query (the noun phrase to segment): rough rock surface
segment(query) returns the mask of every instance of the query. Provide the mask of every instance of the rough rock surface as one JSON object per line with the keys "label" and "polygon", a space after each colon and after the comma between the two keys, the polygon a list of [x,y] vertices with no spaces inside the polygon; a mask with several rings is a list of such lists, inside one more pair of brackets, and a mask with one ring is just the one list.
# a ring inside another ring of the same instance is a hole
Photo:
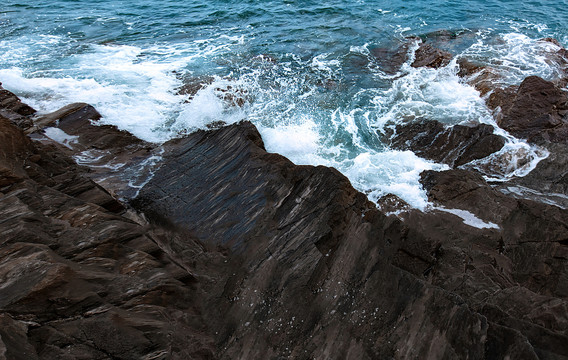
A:
{"label": "rough rock surface", "polygon": [[548,142],[559,143],[568,141],[568,94],[553,83],[536,76],[528,76],[521,84],[514,94],[514,96],[510,96],[513,91],[505,91],[491,94],[487,104],[492,108],[500,108],[497,117],[497,121],[500,126],[515,136],[539,143]]}
{"label": "rough rock surface", "polygon": [[[0,352],[6,359],[102,359],[213,358],[215,351],[213,338],[203,331],[206,327],[200,315],[199,281],[193,267],[179,266],[168,244],[174,239],[185,244],[184,251],[193,253],[194,259],[207,256],[207,251],[188,235],[143,226],[123,216],[124,207],[100,187],[83,175],[84,171],[56,147],[33,143],[6,119],[0,117],[0,134],[11,137],[12,141],[0,141],[0,152],[4,159],[13,159],[7,171],[0,173],[0,320]],[[213,276],[214,269],[206,275]]]}
{"label": "rough rock surface", "polygon": [[[92,105],[84,103],[73,103],[51,113],[34,118],[34,126],[26,130],[27,133],[35,133],[32,137],[45,143],[58,145],[61,151],[71,156],[80,164],[89,167],[89,176],[110,191],[122,197],[132,197],[154,168],[159,158],[159,149],[153,144],[143,141],[129,133],[111,125],[103,125],[95,123],[102,117]],[[46,136],[40,136],[38,131],[43,131]]]}
{"label": "rough rock surface", "polygon": [[475,126],[457,125],[447,127],[435,120],[425,120],[396,126],[395,134],[390,140],[392,148],[403,150],[411,150],[421,157],[450,165],[452,167],[456,167],[477,159],[481,159],[501,149],[505,143],[505,139],[498,135],[493,134],[493,127],[486,124],[479,124]]}
{"label": "rough rock surface", "polygon": [[[465,224],[461,218],[444,209],[424,213],[412,210],[402,214],[402,219],[383,215],[359,193],[354,190],[342,175],[329,168],[294,165],[279,155],[265,153],[259,134],[249,122],[212,131],[200,132],[170,144],[172,148],[159,171],[141,192],[134,204],[156,222],[188,230],[206,244],[229,246],[239,269],[225,283],[221,294],[210,300],[224,317],[220,320],[211,314],[208,323],[223,329],[216,339],[221,358],[276,358],[280,356],[300,358],[505,358],[562,358],[568,356],[565,330],[568,323],[565,300],[567,287],[565,246],[566,212],[553,206],[523,202],[511,199],[487,186],[479,175],[468,185],[459,185],[455,195],[466,194],[476,185],[490,192],[495,205],[477,217],[489,227],[477,228]],[[462,204],[431,198],[442,206],[474,210]],[[515,204],[502,217],[497,210],[499,202]],[[425,178],[425,186],[434,189],[442,180]],[[544,238],[536,229],[551,229]],[[480,198],[476,206],[485,207]],[[525,224],[537,224],[535,230]]]}
{"label": "rough rock surface", "polygon": [[22,102],[16,95],[2,87],[0,82],[0,116],[1,116],[10,120],[18,126],[23,129],[29,128],[33,124],[30,116],[36,113],[35,109]]}
{"label": "rough rock surface", "polygon": [[448,65],[453,56],[448,52],[434,47],[428,43],[422,43],[415,53],[415,61],[410,65],[417,68],[422,67],[439,68]]}
{"label": "rough rock surface", "polygon": [[[388,217],[352,187],[347,179],[333,168],[294,165],[281,155],[267,153],[256,127],[247,122],[193,134],[165,144],[162,165],[131,204],[142,211],[152,226],[130,211],[85,175],[86,169],[76,165],[63,147],[31,140],[7,119],[0,119],[0,263],[0,354],[14,359],[164,359],[278,359],[282,358],[371,359],[568,359],[568,211],[555,206],[511,198],[489,186],[478,173],[462,170],[423,173],[423,184],[436,208],[428,212],[413,211],[391,195],[381,201],[385,211],[399,213]],[[68,124],[58,115],[60,128],[76,134],[85,147],[98,145],[97,129],[82,115]],[[100,144],[119,144],[121,137]]]}

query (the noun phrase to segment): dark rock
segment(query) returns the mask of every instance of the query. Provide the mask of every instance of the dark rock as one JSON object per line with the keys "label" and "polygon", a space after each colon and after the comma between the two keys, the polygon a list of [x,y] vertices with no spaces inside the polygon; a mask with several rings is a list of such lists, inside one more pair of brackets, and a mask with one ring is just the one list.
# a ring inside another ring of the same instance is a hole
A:
{"label": "dark rock", "polygon": [[[380,203],[397,211],[397,216],[386,216],[351,186],[345,177],[332,168],[295,165],[282,156],[266,152],[257,129],[248,122],[196,133],[164,144],[164,162],[133,202],[153,224],[134,214],[104,204],[113,197],[86,177],[85,168],[77,166],[64,148],[27,139],[19,129],[4,120],[1,130],[15,140],[0,144],[7,175],[0,174],[0,277],[0,352],[44,359],[111,358],[121,359],[306,358],[431,358],[484,359],[514,357],[555,359],[568,356],[568,288],[567,211],[557,207],[509,197],[489,186],[478,173],[462,170],[423,173],[423,184],[436,208],[427,212],[412,210],[390,195]],[[67,130],[88,133],[106,130],[81,117],[65,125]],[[456,209],[467,210],[486,227],[466,222]],[[97,143],[94,136],[79,139],[86,147]],[[110,142],[102,142],[99,148],[116,150]]]}
{"label": "dark rock", "polygon": [[467,83],[474,87],[474,88],[480,92],[480,96],[484,97],[489,94],[495,91],[504,90],[498,86],[502,77],[495,69],[473,62],[466,58],[460,58],[457,62],[459,66],[458,76],[466,79]]}
{"label": "dark rock", "polygon": [[177,89],[177,94],[182,95],[186,95],[189,99],[193,98],[198,91],[207,86],[211,84],[214,80],[214,78],[209,76],[203,77],[186,77],[182,79],[183,83],[181,87]]}
{"label": "dark rock", "polygon": [[448,65],[452,57],[450,53],[440,49],[434,47],[428,43],[422,43],[415,53],[415,61],[410,65],[417,68],[422,67],[438,68]]}
{"label": "dark rock", "polygon": [[7,118],[21,128],[26,129],[33,125],[32,124],[31,115],[35,114],[36,110],[25,104],[13,93],[3,88],[0,82],[0,116]]}
{"label": "dark rock", "polygon": [[[64,107],[52,113],[44,115],[36,119],[36,125],[27,132],[31,132],[51,126],[62,130],[65,136],[73,139],[63,143],[60,150],[72,156],[80,163],[90,168],[90,177],[114,193],[122,197],[133,197],[137,190],[136,186],[147,178],[156,164],[148,159],[155,155],[156,146],[141,140],[128,132],[120,130],[114,125],[102,125],[95,122],[102,117],[95,108],[85,103],[75,103]],[[43,138],[44,143],[47,138]]]}
{"label": "dark rock", "polygon": [[383,196],[378,200],[377,205],[382,212],[386,214],[404,212],[409,211],[413,208],[409,204],[397,196],[393,194],[388,194]]}
{"label": "dark rock", "polygon": [[192,260],[203,267],[218,266],[223,255],[208,252],[187,234],[175,234],[141,225],[91,202],[93,191],[100,189],[96,197],[102,205],[112,197],[83,175],[83,170],[57,148],[29,141],[17,127],[3,121],[2,133],[24,142],[1,142],[3,154],[24,169],[19,180],[8,183],[6,177],[0,175],[3,186],[0,196],[0,298],[0,354],[9,359],[49,359],[108,358],[123,359],[146,358],[183,358],[210,359],[214,357],[213,338],[208,334],[201,313],[200,285],[208,283],[216,272],[207,270],[207,277],[197,280],[197,271],[190,265],[180,266],[168,243],[171,239],[183,240],[185,254],[192,253]]}
{"label": "dark rock", "polygon": [[[562,143],[546,144],[550,153],[549,157],[539,162],[534,170],[525,176],[508,181],[504,186],[523,186],[532,189],[541,193],[539,197],[553,197],[558,194],[568,195],[568,154],[566,151],[566,144]],[[568,208],[568,204],[565,198],[563,207]],[[562,201],[562,199],[557,199],[557,201]]]}
{"label": "dark rock", "polygon": [[[222,316],[208,314],[211,327],[223,329],[217,338],[221,358],[269,358],[277,354],[289,357],[345,357],[353,353],[358,358],[424,358],[428,357],[479,358],[503,357],[509,354],[561,356],[567,348],[556,341],[566,338],[562,331],[566,315],[557,315],[566,302],[562,300],[566,286],[562,239],[564,212],[556,208],[511,199],[489,187],[480,175],[464,170],[443,181],[433,173],[425,177],[424,185],[431,193],[431,198],[449,209],[456,208],[467,210],[487,222],[496,222],[487,228],[470,227],[458,216],[441,209],[425,213],[405,208],[388,196],[380,203],[397,211],[401,219],[383,216],[337,172],[329,168],[294,165],[279,155],[266,153],[260,137],[252,124],[246,122],[211,131],[199,132],[167,144],[168,152],[161,168],[133,203],[158,223],[188,230],[207,244],[226,244],[238,270],[220,284],[219,295],[212,291],[211,307]],[[506,290],[508,295],[492,300],[496,307],[510,307],[511,301],[523,298],[523,311],[491,312],[482,308],[491,295]],[[548,315],[528,320],[521,313],[543,301],[558,302],[560,308],[541,310]],[[551,230],[544,238],[525,224],[534,224],[539,228]],[[552,265],[552,276],[542,276],[542,261]],[[545,326],[546,332],[534,332],[540,326]],[[538,260],[529,258],[536,252],[540,254]]]}
{"label": "dark rock", "polygon": [[536,76],[528,76],[521,84],[513,97],[507,92],[498,94],[494,93],[490,102],[491,107],[500,106],[500,111],[497,116],[498,125],[516,136],[536,143],[549,142],[565,142],[568,138],[568,94],[552,83]]}
{"label": "dark rock", "polygon": [[79,121],[82,126],[86,122],[92,120],[98,120],[102,117],[99,112],[89,104],[83,103],[73,103],[62,108],[56,111],[39,117],[34,120],[35,127],[26,131],[29,133],[39,130],[48,126],[52,126],[59,125],[59,123],[75,124]]}
{"label": "dark rock", "polygon": [[410,48],[409,43],[405,43],[399,46],[387,47],[382,47],[369,49],[371,54],[381,70],[388,74],[394,74],[398,72],[403,64],[408,60],[408,53]]}
{"label": "dark rock", "polygon": [[396,149],[411,150],[421,157],[439,162],[445,163],[453,167],[460,166],[474,160],[480,159],[500,150],[505,145],[505,139],[498,135],[493,134],[493,127],[486,124],[479,124],[475,126],[456,125],[448,127],[437,121],[428,120],[401,125],[397,125],[395,133],[391,140],[391,146]]}
{"label": "dark rock", "polygon": [[[480,175],[466,170],[451,170],[441,172],[427,171],[422,174],[422,182],[430,200],[445,207],[467,210],[481,219],[498,225],[501,230],[500,235],[503,245],[503,251],[507,252],[512,262],[514,273],[514,279],[535,293],[563,297],[568,294],[567,259],[562,254],[566,253],[565,243],[568,232],[568,211],[555,206],[524,199],[514,199],[490,187]],[[542,263],[547,262],[552,275],[542,276]]]}

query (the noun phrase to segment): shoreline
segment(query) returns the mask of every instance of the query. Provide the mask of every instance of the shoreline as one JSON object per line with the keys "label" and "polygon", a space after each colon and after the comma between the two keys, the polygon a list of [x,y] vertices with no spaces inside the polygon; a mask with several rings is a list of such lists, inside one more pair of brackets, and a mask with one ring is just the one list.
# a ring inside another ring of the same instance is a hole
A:
{"label": "shoreline", "polygon": [[[3,90],[0,151],[0,203],[2,243],[0,249],[0,277],[6,280],[0,289],[0,348],[8,358],[44,359],[87,357],[146,358],[420,358],[449,356],[455,358],[551,358],[568,356],[566,328],[568,303],[567,210],[551,204],[510,196],[489,184],[476,169],[458,168],[464,160],[487,157],[487,149],[498,151],[502,140],[483,127],[441,127],[435,123],[417,124],[420,135],[400,139],[400,143],[426,153],[435,139],[447,138],[432,156],[441,156],[451,169],[421,173],[421,180],[430,201],[440,208],[425,212],[413,209],[394,195],[383,196],[376,207],[336,169],[320,166],[296,165],[283,156],[266,151],[262,138],[253,123],[245,122],[199,131],[156,147],[112,126],[93,126],[90,121],[101,115],[89,104],[72,104],[63,110],[34,119],[36,128],[54,125],[65,134],[59,144],[31,130],[28,138],[21,128],[30,129],[33,110]],[[542,186],[566,194],[565,178],[555,169],[562,168],[568,154],[562,153],[561,128],[555,126],[534,140],[549,147],[553,153],[526,177],[509,181],[509,186]],[[557,85],[531,78],[536,85],[509,89],[500,101],[503,119],[513,121],[534,107],[532,92],[548,94],[537,101],[551,101]],[[112,196],[126,190],[124,175],[148,165],[149,158],[157,161],[142,176],[136,199],[126,204]],[[78,166],[72,157],[90,150],[94,160]],[[551,116],[559,115],[557,105],[538,105]],[[412,134],[412,126],[398,134]]]}

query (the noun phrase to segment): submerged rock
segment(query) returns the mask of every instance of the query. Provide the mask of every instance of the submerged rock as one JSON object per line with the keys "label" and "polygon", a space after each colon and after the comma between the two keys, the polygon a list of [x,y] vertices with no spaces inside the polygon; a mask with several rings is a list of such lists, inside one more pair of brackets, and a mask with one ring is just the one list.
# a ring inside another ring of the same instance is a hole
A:
{"label": "submerged rock", "polygon": [[501,149],[505,143],[505,139],[498,135],[493,134],[493,127],[486,124],[478,124],[474,126],[457,125],[447,126],[435,120],[424,120],[397,126],[394,134],[390,141],[393,148],[403,150],[411,150],[421,157],[447,164],[452,167],[458,167],[471,161],[484,158]]}

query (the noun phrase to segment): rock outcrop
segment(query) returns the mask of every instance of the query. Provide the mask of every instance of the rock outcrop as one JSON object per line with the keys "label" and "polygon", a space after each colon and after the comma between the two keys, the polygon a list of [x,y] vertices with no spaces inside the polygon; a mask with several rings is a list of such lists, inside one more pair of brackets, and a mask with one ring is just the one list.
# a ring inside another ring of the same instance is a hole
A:
{"label": "rock outcrop", "polygon": [[[293,165],[280,155],[265,153],[259,133],[247,122],[217,130],[196,133],[166,145],[171,148],[159,170],[133,203],[157,223],[189,231],[206,244],[228,246],[237,269],[209,301],[222,315],[209,314],[207,322],[222,330],[216,338],[221,358],[323,357],[328,358],[501,358],[505,357],[548,358],[568,356],[568,347],[564,346],[565,310],[566,269],[565,246],[566,212],[553,206],[517,201],[491,189],[478,174],[470,183],[461,184],[473,173],[466,171],[456,184],[455,195],[468,194],[477,186],[491,193],[492,206],[484,206],[482,191],[473,205],[487,210],[485,214],[468,205],[432,195],[441,208],[427,213],[405,209],[396,217],[386,217],[353,188],[342,175],[330,168]],[[437,187],[446,186],[442,178],[425,177],[425,185],[433,195]],[[526,223],[552,230],[543,239]],[[546,276],[541,263],[550,263],[552,276]],[[512,208],[499,217],[499,203]],[[463,222],[463,214],[468,214],[478,222]]]}
{"label": "rock outcrop", "polygon": [[527,139],[532,142],[542,143],[547,142],[559,143],[568,141],[568,94],[553,83],[536,76],[528,76],[520,85],[514,94],[512,90],[493,93],[488,100],[488,106],[495,109],[500,108],[497,117],[498,125],[518,137]]}
{"label": "rock outcrop", "polygon": [[452,167],[457,167],[471,161],[484,158],[501,149],[505,143],[505,139],[499,135],[495,135],[493,127],[486,124],[478,124],[474,126],[459,125],[447,126],[435,120],[425,120],[397,126],[394,134],[390,140],[390,144],[393,148],[403,150],[411,150],[421,157],[447,164]]}
{"label": "rock outcrop", "polygon": [[[422,182],[435,208],[427,212],[415,211],[390,195],[381,200],[381,208],[397,215],[386,216],[333,167],[296,166],[283,156],[266,152],[260,134],[249,121],[197,133],[163,144],[160,165],[132,202],[124,205],[91,179],[89,169],[77,165],[71,157],[95,149],[124,154],[130,146],[148,156],[154,150],[111,127],[93,126],[90,120],[96,113],[86,104],[76,104],[50,116],[56,122],[48,122],[75,139],[70,146],[58,145],[35,133],[31,139],[7,118],[0,119],[0,353],[8,358],[43,359],[107,358],[126,359],[242,359],[246,358],[407,359],[436,358],[469,359],[568,359],[568,211],[552,205],[512,198],[492,188],[478,173],[465,170],[423,173]],[[480,155],[502,140],[483,127],[446,129],[438,123],[425,123],[415,132],[417,139],[398,140],[419,150],[440,136],[458,147],[440,145],[442,159],[456,166]]]}
{"label": "rock outcrop", "polygon": [[417,68],[420,67],[439,68],[448,65],[452,58],[452,55],[448,52],[434,47],[428,43],[422,43],[415,53],[415,59],[411,65],[412,66]]}
{"label": "rock outcrop", "polygon": [[[0,132],[8,141],[0,141],[2,171],[0,177],[0,312],[0,353],[8,359],[94,359],[111,358],[120,359],[163,358],[213,358],[215,353],[214,343],[201,316],[200,282],[195,267],[186,267],[179,265],[169,243],[174,240],[184,243],[184,251],[193,253],[196,264],[202,256],[215,265],[215,255],[221,263],[221,254],[208,256],[207,251],[189,235],[152,228],[129,219],[122,204],[84,175],[85,170],[55,147],[33,142],[5,118],[0,118]],[[206,272],[208,277],[214,277],[215,269]]]}

